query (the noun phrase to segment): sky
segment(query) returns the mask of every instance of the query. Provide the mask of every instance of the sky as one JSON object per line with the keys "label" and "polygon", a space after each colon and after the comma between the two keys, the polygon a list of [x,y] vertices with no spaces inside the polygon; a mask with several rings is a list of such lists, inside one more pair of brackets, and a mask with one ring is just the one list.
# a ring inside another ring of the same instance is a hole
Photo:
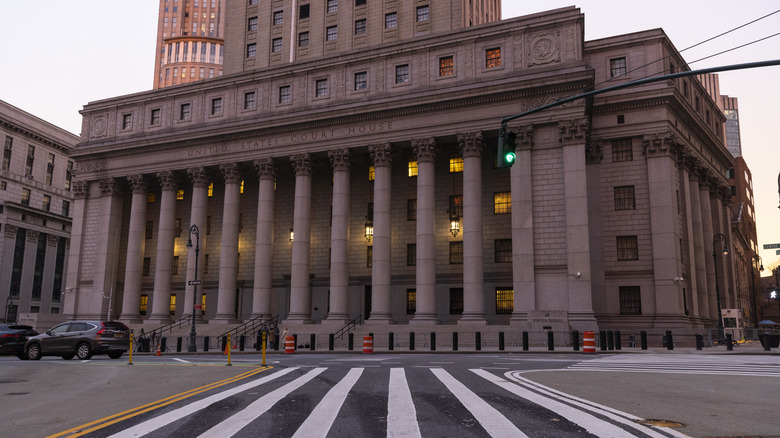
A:
{"label": "sky", "polygon": [[[81,130],[80,110],[89,102],[152,89],[156,31],[159,0],[36,0],[0,0],[0,14],[4,19],[0,31],[0,41],[5,41],[0,62],[0,99],[46,121],[76,134]],[[651,2],[604,0],[558,1],[503,0],[502,12],[504,19],[567,6],[578,6],[585,15],[585,41],[662,27],[692,69],[769,60],[780,59],[780,35],[698,62],[693,61],[770,36],[780,31],[780,12],[752,24],[746,24],[779,10],[780,4],[777,0],[655,0]],[[780,66],[720,73],[720,93],[739,98],[741,140],[744,158],[752,171],[760,253],[765,267],[780,265],[780,258],[775,249],[763,250],[763,244],[780,243],[780,199],[778,195],[778,177],[780,161],[774,129],[768,129],[780,119]],[[741,26],[740,29],[689,50],[683,49]]]}

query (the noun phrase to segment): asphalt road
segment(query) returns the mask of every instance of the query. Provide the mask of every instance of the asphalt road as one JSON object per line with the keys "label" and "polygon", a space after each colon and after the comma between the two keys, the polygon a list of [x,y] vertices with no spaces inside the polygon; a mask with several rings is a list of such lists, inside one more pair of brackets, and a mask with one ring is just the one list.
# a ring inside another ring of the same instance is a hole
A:
{"label": "asphalt road", "polygon": [[[667,436],[770,436],[778,434],[776,409],[772,402],[780,389],[780,361],[777,356],[617,355],[470,353],[448,354],[269,354],[267,367],[261,367],[259,354],[233,355],[230,368],[222,355],[195,355],[135,356],[133,366],[127,365],[127,356],[115,361],[101,356],[84,362],[49,357],[35,362],[0,357],[1,436],[9,437],[70,436],[95,428],[88,436],[107,436],[171,416],[200,402],[208,406],[154,429],[148,436],[197,436],[216,426],[220,434],[240,423],[232,417],[238,412],[266,409],[264,416],[253,418],[233,436],[293,436],[297,429],[323,431],[328,436],[388,436],[387,430],[416,424],[421,436],[497,436],[518,429],[529,436],[582,436],[602,422],[608,431],[604,408],[608,407],[642,419],[664,420],[679,423],[681,427],[659,429]],[[584,415],[601,420],[578,420],[557,405],[591,402]],[[396,399],[403,417],[405,407],[414,407],[412,421],[391,422],[388,412]],[[395,388],[408,388],[409,399],[401,398]],[[579,402],[548,391],[557,391],[583,399]],[[338,406],[329,422],[325,406]],[[276,402],[261,406],[263,400],[280,393]],[[629,428],[626,436],[648,436]],[[208,397],[222,397],[226,390],[235,392],[210,403]],[[506,429],[491,430],[495,422]],[[481,400],[491,407],[481,411]],[[506,383],[518,393],[507,392]],[[289,385],[301,385],[287,393]]]}

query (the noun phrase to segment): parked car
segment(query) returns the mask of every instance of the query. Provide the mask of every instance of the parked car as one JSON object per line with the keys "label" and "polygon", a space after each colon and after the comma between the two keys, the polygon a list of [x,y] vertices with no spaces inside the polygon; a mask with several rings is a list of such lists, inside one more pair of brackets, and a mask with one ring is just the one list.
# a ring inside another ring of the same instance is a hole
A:
{"label": "parked car", "polygon": [[129,348],[130,329],[122,323],[114,321],[68,321],[57,325],[44,333],[27,339],[24,349],[29,360],[37,360],[44,356],[59,356],[66,360],[76,357],[81,360],[88,360],[95,354],[106,354],[113,359],[119,359]]}
{"label": "parked car", "polygon": [[23,360],[27,359],[25,352],[25,344],[29,337],[34,336],[39,334],[31,326],[14,324],[0,324],[0,355],[15,355]]}

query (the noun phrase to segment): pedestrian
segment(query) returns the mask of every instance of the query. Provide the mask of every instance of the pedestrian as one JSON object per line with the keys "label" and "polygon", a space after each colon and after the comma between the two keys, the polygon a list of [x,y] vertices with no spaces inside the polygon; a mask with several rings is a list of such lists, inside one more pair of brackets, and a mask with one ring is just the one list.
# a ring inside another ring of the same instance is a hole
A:
{"label": "pedestrian", "polygon": [[287,338],[289,334],[289,332],[287,328],[285,327],[283,330],[282,334],[281,341],[286,342]]}
{"label": "pedestrian", "polygon": [[275,334],[273,329],[270,329],[268,333],[268,348],[270,349],[274,349],[275,344],[276,340],[276,334]]}
{"label": "pedestrian", "polygon": [[278,347],[282,340],[280,337],[280,334],[279,329],[277,324],[274,324],[272,331],[273,331],[276,342],[274,346],[277,351]]}

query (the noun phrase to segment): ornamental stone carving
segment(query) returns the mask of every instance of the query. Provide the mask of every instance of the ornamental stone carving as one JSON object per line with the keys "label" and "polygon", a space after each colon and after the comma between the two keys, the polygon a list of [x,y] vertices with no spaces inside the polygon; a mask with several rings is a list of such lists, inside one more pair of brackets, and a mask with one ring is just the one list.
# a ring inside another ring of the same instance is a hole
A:
{"label": "ornamental stone carving", "polygon": [[188,169],[188,175],[194,187],[207,187],[210,182],[210,176],[208,172],[205,167],[198,167],[194,168]]}
{"label": "ornamental stone carving", "polygon": [[176,190],[178,186],[178,182],[174,172],[175,171],[169,170],[157,172],[157,178],[162,190],[165,191],[172,191]]}
{"label": "ornamental stone carving", "polygon": [[482,132],[471,132],[467,133],[457,134],[457,140],[462,152],[463,157],[481,157],[482,155],[484,144]]}
{"label": "ornamental stone carving", "polygon": [[37,243],[38,239],[40,235],[40,232],[33,230],[27,230],[27,238],[28,242],[33,243]]}
{"label": "ornamental stone carving", "polygon": [[517,149],[523,150],[532,148],[534,143],[534,129],[532,125],[530,126],[519,126],[515,128],[512,128],[512,131],[516,133],[515,143]]}
{"label": "ornamental stone carving", "polygon": [[389,142],[385,144],[377,145],[373,145],[369,146],[369,153],[373,163],[375,167],[384,166],[390,167],[391,163],[391,146]]}
{"label": "ornamental stone carving", "polygon": [[18,227],[13,225],[7,224],[5,226],[5,235],[7,238],[11,238],[15,237],[18,231]]}
{"label": "ornamental stone carving", "polygon": [[240,184],[242,180],[240,169],[237,163],[223,163],[218,166],[223,177],[225,184]]}
{"label": "ornamental stone carving", "polygon": [[300,154],[290,156],[290,157],[296,176],[312,176],[312,168],[311,157],[309,153],[302,153]]}
{"label": "ornamental stone carving", "polygon": [[601,140],[591,141],[586,144],[586,164],[600,164],[603,160],[603,144]]}
{"label": "ornamental stone carving", "polygon": [[676,135],[671,132],[665,132],[643,136],[643,142],[645,155],[649,157],[654,156],[675,156],[681,145]]}
{"label": "ornamental stone carving", "polygon": [[116,178],[104,178],[99,181],[99,186],[102,196],[113,196],[121,194],[121,188],[119,182]]}
{"label": "ornamental stone carving", "polygon": [[422,139],[415,139],[411,140],[411,145],[414,152],[416,156],[418,162],[431,162],[435,161],[436,152],[435,148],[436,144],[435,138],[424,138]]}
{"label": "ornamental stone carving", "polygon": [[140,174],[136,174],[127,176],[127,180],[133,194],[146,194],[148,188],[148,184],[144,175]]}
{"label": "ornamental stone carving", "polygon": [[260,158],[254,160],[254,166],[256,170],[258,176],[260,180],[274,180],[276,176],[275,161],[271,158]]}
{"label": "ornamental stone carving", "polygon": [[574,119],[567,121],[560,122],[558,127],[560,135],[560,143],[564,146],[584,143],[587,141],[589,132],[589,125],[587,119]]}
{"label": "ornamental stone carving", "polygon": [[49,234],[47,236],[47,242],[48,246],[56,247],[59,241],[60,237],[55,235]]}
{"label": "ornamental stone carving", "polygon": [[72,191],[76,199],[84,199],[88,196],[89,192],[89,186],[88,182],[84,180],[74,181],[72,185]]}
{"label": "ornamental stone carving", "polygon": [[560,61],[560,37],[559,30],[555,30],[538,33],[531,36],[527,47],[528,59],[528,66],[543,65]]}
{"label": "ornamental stone carving", "polygon": [[328,151],[328,156],[332,166],[334,172],[342,171],[343,172],[348,172],[350,169],[350,156],[349,149],[343,148],[339,149]]}

